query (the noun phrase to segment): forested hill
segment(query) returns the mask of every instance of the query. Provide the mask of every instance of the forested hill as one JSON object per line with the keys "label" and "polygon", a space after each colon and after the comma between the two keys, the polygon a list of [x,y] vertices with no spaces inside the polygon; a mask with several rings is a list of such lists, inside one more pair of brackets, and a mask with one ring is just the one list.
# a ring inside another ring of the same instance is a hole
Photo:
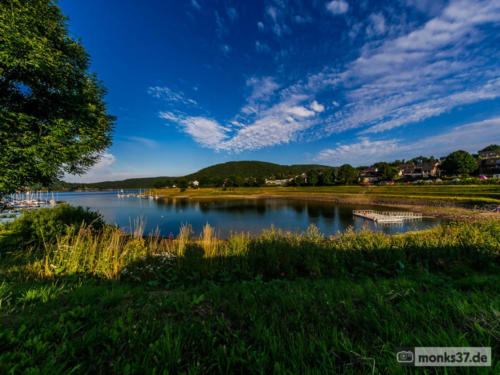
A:
{"label": "forested hill", "polygon": [[204,168],[194,173],[185,176],[177,177],[157,177],[128,179],[120,181],[107,181],[87,184],[62,182],[52,188],[56,189],[65,188],[76,189],[80,188],[101,189],[133,189],[159,187],[167,186],[185,181],[199,180],[203,185],[212,184],[216,185],[227,178],[233,178],[241,179],[252,178],[256,179],[275,178],[285,178],[303,173],[313,169],[318,170],[323,170],[332,167],[314,164],[281,165],[272,163],[257,161],[235,161],[218,164]]}
{"label": "forested hill", "polygon": [[322,169],[330,167],[315,164],[309,165],[290,165],[290,166],[258,161],[235,161],[215,165],[202,169],[195,173],[186,176],[186,178],[192,179],[215,178],[226,178],[232,176],[244,178],[250,177],[259,178],[269,178],[273,176],[276,178],[282,178],[302,173],[312,169]]}

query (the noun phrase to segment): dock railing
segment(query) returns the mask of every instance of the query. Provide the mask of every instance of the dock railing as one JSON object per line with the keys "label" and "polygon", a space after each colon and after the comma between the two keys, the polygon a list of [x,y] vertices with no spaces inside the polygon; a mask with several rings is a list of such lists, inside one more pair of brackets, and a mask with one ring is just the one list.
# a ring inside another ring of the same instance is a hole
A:
{"label": "dock railing", "polygon": [[423,214],[419,213],[398,211],[386,211],[364,210],[353,210],[353,215],[376,221],[402,220],[408,220],[421,219]]}

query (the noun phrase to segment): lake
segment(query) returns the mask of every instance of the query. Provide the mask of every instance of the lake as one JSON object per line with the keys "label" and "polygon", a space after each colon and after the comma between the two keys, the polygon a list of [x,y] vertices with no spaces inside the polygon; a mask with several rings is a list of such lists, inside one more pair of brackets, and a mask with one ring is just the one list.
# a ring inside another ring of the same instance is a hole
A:
{"label": "lake", "polygon": [[214,227],[221,238],[225,238],[232,232],[248,232],[255,236],[272,225],[287,231],[304,230],[311,224],[316,225],[323,234],[330,235],[344,231],[351,226],[356,230],[365,227],[391,234],[430,228],[440,223],[438,219],[423,219],[419,221],[391,224],[379,224],[352,216],[352,209],[396,210],[395,209],[363,205],[342,205],[331,202],[319,201],[307,201],[287,199],[222,199],[206,200],[184,199],[164,199],[152,200],[133,197],[119,198],[116,192],[103,191],[99,192],[71,192],[57,193],[56,198],[72,205],[86,207],[100,212],[107,223],[116,224],[128,232],[134,225],[134,220],[140,217],[145,225],[145,234],[158,228],[162,236],[177,235],[181,225],[190,224],[197,235],[207,222]]}

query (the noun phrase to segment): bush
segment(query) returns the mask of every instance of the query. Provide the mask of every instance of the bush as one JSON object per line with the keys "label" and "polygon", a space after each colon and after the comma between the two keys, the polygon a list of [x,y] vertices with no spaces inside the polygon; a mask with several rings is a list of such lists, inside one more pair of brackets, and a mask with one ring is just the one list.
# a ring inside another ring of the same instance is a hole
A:
{"label": "bush", "polygon": [[74,207],[67,204],[62,204],[52,208],[43,208],[36,210],[24,211],[20,217],[11,222],[7,223],[0,227],[0,250],[11,250],[26,249],[32,247],[42,248],[44,243],[55,243],[57,237],[65,235],[80,228],[84,223],[95,229],[101,229],[104,223],[100,215],[97,213],[81,207]]}

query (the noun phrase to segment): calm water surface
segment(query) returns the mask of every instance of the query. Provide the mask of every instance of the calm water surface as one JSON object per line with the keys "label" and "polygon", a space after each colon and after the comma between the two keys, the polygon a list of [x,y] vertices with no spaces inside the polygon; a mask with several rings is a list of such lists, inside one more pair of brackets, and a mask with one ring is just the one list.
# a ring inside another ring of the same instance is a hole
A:
{"label": "calm water surface", "polygon": [[[439,224],[440,220],[424,219],[420,221],[394,224],[378,224],[352,216],[352,209],[369,209],[384,210],[384,208],[364,205],[341,205],[329,202],[279,199],[229,199],[207,200],[181,199],[156,200],[140,199],[136,197],[118,198],[116,192],[80,192],[58,193],[56,198],[72,205],[87,207],[100,212],[108,223],[118,225],[127,231],[134,226],[134,220],[141,217],[145,225],[145,232],[149,233],[157,228],[162,236],[177,235],[181,224],[190,224],[195,233],[200,233],[203,226],[207,223],[216,228],[219,237],[226,237],[232,232],[248,232],[255,235],[272,225],[288,231],[303,231],[311,224],[316,225],[322,233],[329,235],[344,231],[348,228],[361,229],[365,227],[391,234],[429,228]],[[395,208],[386,208],[387,211]]]}

